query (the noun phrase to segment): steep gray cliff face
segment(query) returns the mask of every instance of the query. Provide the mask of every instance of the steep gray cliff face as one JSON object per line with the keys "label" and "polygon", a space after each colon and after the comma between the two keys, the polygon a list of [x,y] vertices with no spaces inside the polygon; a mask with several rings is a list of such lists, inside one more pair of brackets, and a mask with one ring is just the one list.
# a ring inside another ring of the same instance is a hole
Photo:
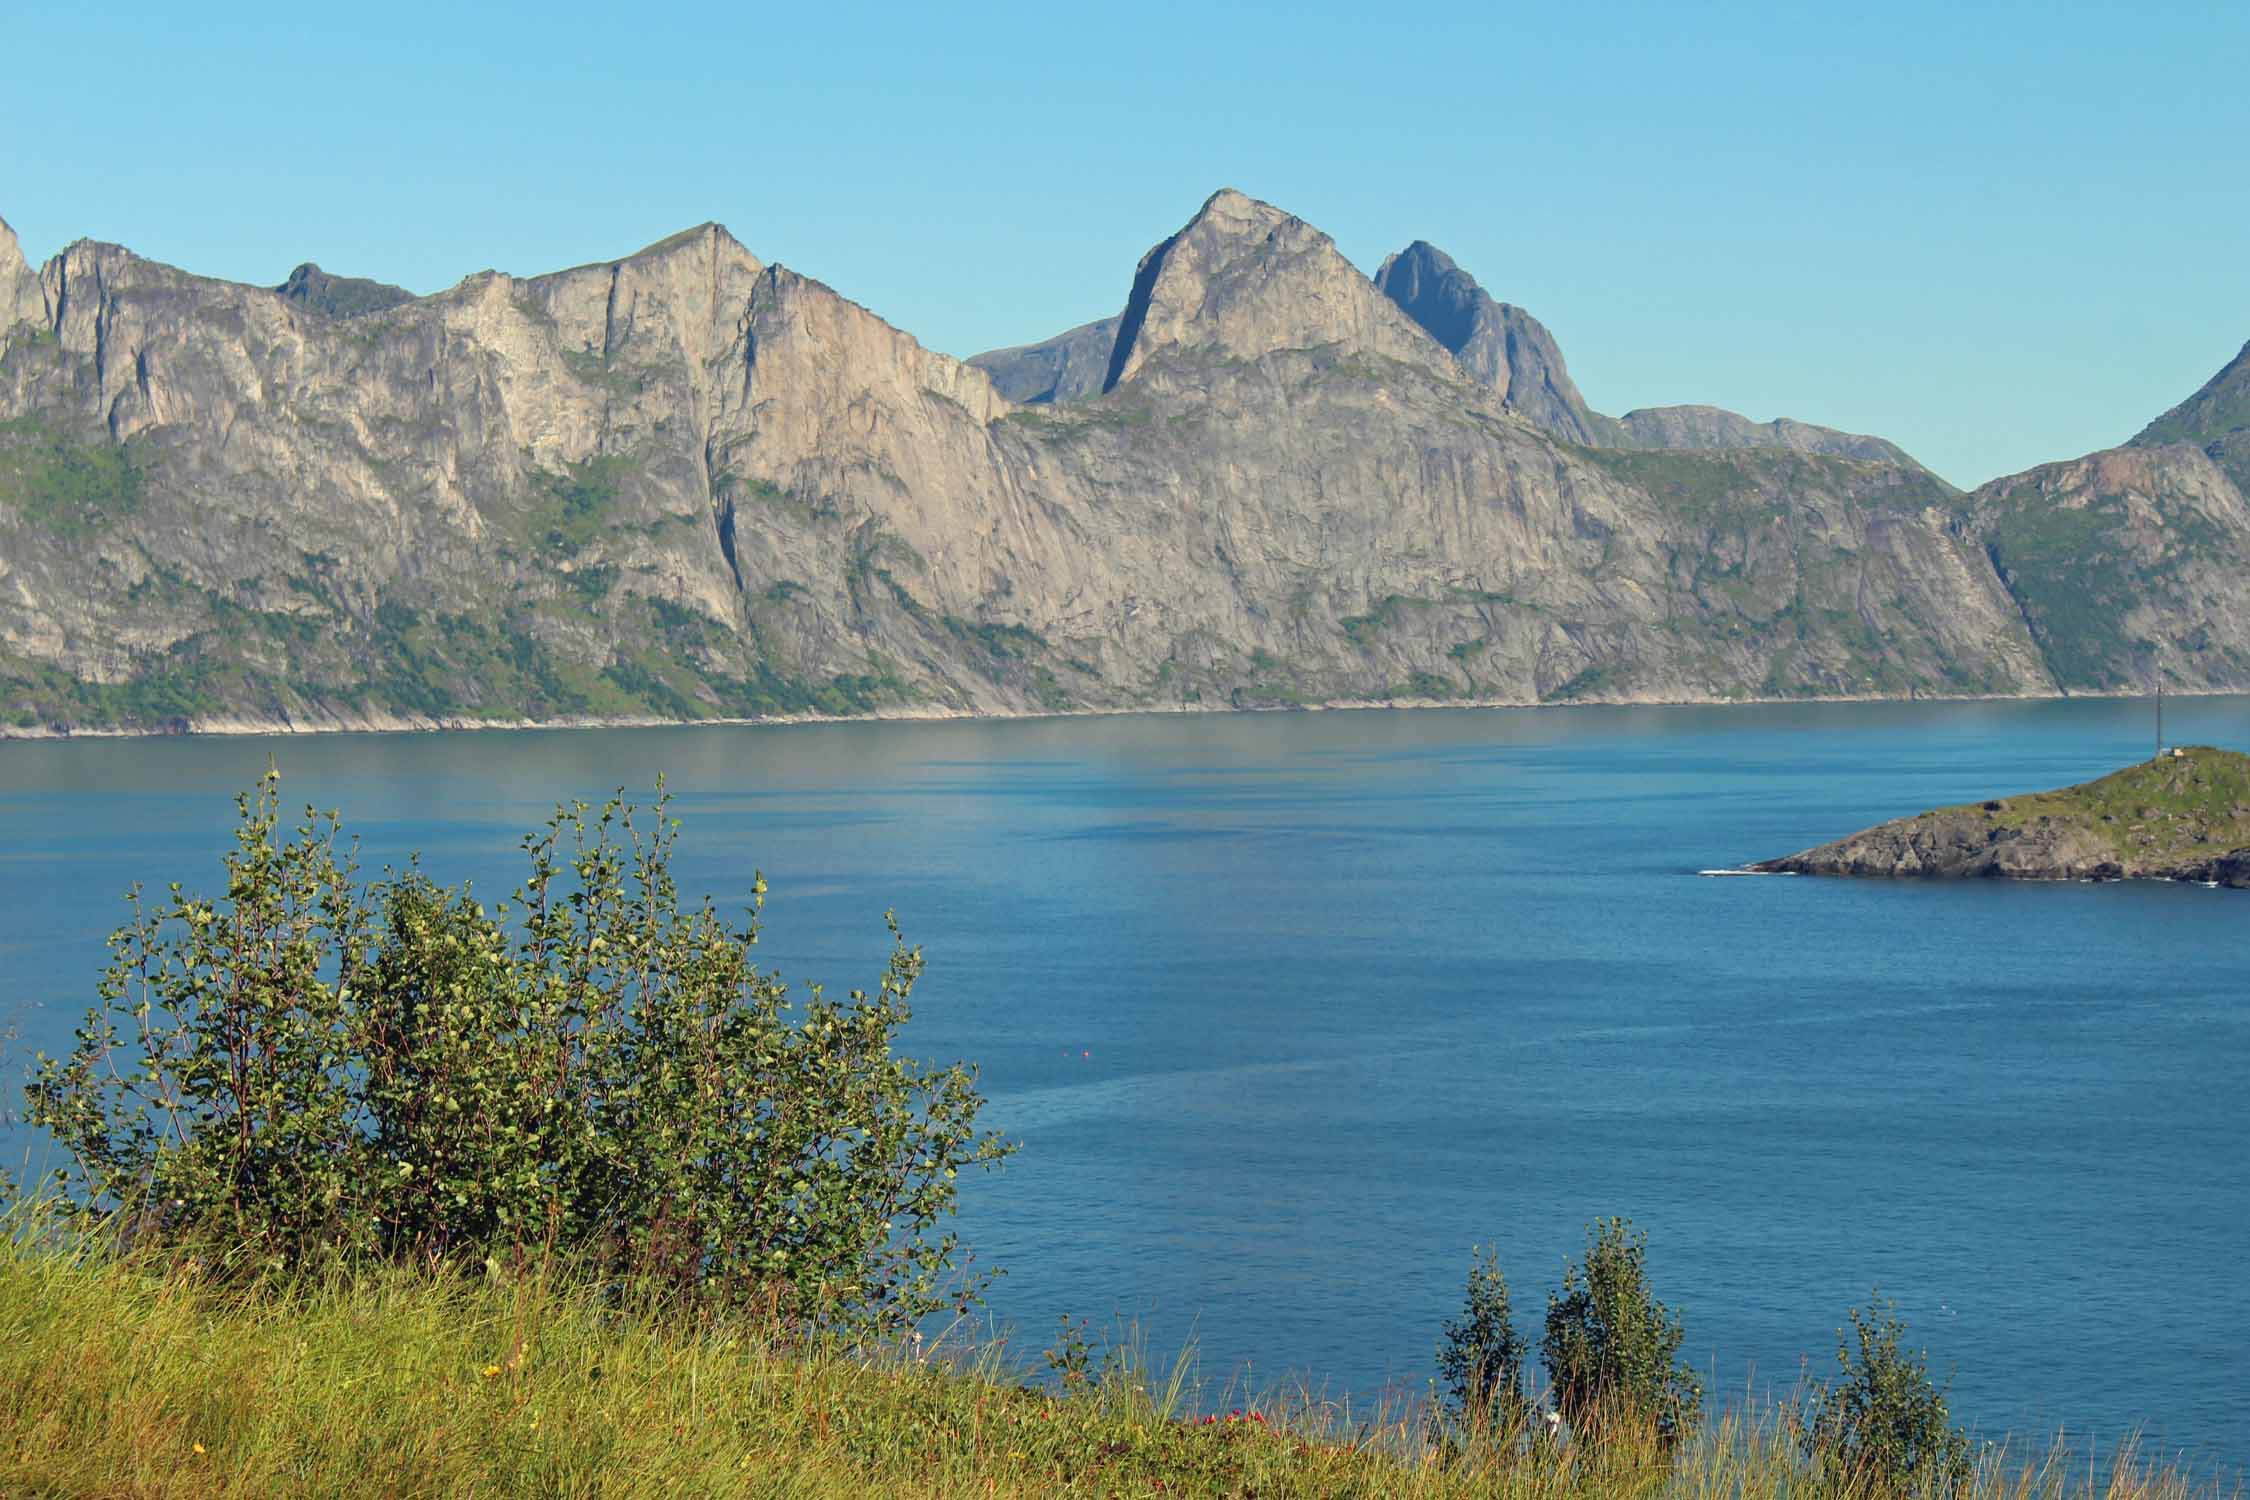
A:
{"label": "steep gray cliff face", "polygon": [[2058,685],[2069,690],[2149,690],[2160,675],[2172,688],[2237,690],[2250,681],[2250,501],[2223,469],[2197,447],[2177,446],[2110,450],[1993,481],[1965,497],[1960,530],[1978,543],[2017,602]]}
{"label": "steep gray cliff face", "polygon": [[[818,283],[759,260],[713,224],[616,261],[523,280],[488,272],[443,293],[341,317],[273,291],[200,279],[105,245],[75,244],[49,263],[0,340],[0,726],[156,728],[1270,705],[1348,701],[1683,701],[1820,694],[2053,691],[2037,561],[2015,545],[2005,496],[1972,509],[1918,468],[1778,449],[1668,453],[1559,444],[1464,367],[1309,225],[1229,192],[1144,258],[1095,397],[1017,405],[985,370],[935,353]],[[2177,608],[2211,629],[2210,682],[2250,681],[2240,625],[2214,584],[2243,532],[2226,489],[2160,505],[2209,517],[2221,541],[2151,554]]]}
{"label": "steep gray cliff face", "polygon": [[1584,445],[1627,446],[1612,420],[1591,411],[1571,380],[1558,345],[1545,327],[1523,309],[1496,301],[1446,255],[1426,242],[1417,241],[1382,262],[1374,283],[1454,357],[1472,377],[1493,388],[1505,405],[1552,435]]}
{"label": "steep gray cliff face", "polygon": [[1041,343],[991,351],[973,357],[967,362],[985,371],[999,392],[1010,401],[1027,404],[1074,400],[1101,393],[1122,317],[1115,315],[1077,327]]}
{"label": "steep gray cliff face", "polygon": [[2132,446],[2149,447],[2184,443],[2199,447],[2228,473],[2236,487],[2250,492],[2250,342],[2235,357],[2189,399],[2157,419],[2130,441]]}
{"label": "steep gray cliff face", "polygon": [[0,219],[0,336],[22,323],[44,321],[46,310],[38,277],[27,265],[16,234],[4,219]]}

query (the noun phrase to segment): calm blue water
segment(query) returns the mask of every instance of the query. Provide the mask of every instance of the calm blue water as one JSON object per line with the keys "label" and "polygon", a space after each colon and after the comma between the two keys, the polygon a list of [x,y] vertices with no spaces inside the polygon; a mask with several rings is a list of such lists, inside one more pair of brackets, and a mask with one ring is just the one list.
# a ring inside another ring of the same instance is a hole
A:
{"label": "calm blue water", "polygon": [[[65,1047],[130,880],[212,882],[235,792],[276,756],[291,797],[342,807],[376,865],[418,850],[435,873],[501,891],[517,876],[516,840],[555,800],[670,778],[687,822],[683,886],[741,904],[757,866],[770,878],[768,957],[790,974],[845,985],[874,977],[887,905],[930,954],[916,1050],[981,1061],[996,1123],[1024,1144],[1004,1173],[968,1183],[963,1228],[984,1259],[1010,1269],[992,1303],[1033,1353],[1062,1314],[1139,1322],[1159,1356],[1193,1332],[1207,1376],[1307,1374],[1342,1393],[1421,1384],[1476,1242],[1498,1245],[1530,1323],[1592,1217],[1623,1212],[1647,1229],[1658,1293],[1685,1313],[1691,1352],[1721,1393],[1828,1370],[1842,1314],[1879,1282],[1956,1380],[1956,1411],[1986,1432],[2148,1433],[2151,1445],[2232,1471],[2250,1462],[2250,1007],[2244,985],[2250,894],[2181,887],[1696,880],[1690,871],[1781,853],[1921,807],[2078,781],[2147,753],[2140,705],[2056,704],[1366,713],[205,741],[0,743],[0,1014],[30,1047]],[[2250,699],[2173,703],[2174,738],[2250,747]]]}

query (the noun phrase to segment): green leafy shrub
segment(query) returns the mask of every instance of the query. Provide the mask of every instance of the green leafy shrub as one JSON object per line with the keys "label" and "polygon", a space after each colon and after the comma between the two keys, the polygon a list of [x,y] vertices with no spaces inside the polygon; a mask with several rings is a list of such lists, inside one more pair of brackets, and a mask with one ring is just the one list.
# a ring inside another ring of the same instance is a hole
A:
{"label": "green leafy shrub", "polygon": [[1461,1317],[1446,1322],[1437,1355],[1437,1370],[1445,1393],[1444,1416],[1467,1433],[1513,1433],[1523,1429],[1528,1414],[1522,1384],[1529,1351],[1513,1322],[1510,1292],[1495,1252],[1488,1249],[1475,1254],[1468,1277]]}
{"label": "green leafy shrub", "polygon": [[1906,1353],[1900,1345],[1907,1326],[1895,1316],[1895,1304],[1884,1300],[1867,1310],[1850,1311],[1852,1340],[1839,1331],[1838,1358],[1844,1377],[1818,1394],[1805,1427],[1804,1441],[1808,1454],[1841,1479],[1848,1478],[1894,1493],[1958,1493],[1969,1484],[1975,1471],[1969,1438],[1952,1423],[1945,1390],[1931,1380],[1924,1355]]}
{"label": "green leafy shrub", "polygon": [[71,1159],[56,1175],[88,1213],[116,1214],[135,1243],[238,1246],[268,1274],[361,1260],[491,1272],[558,1255],[604,1283],[695,1306],[764,1308],[792,1329],[889,1333],[976,1292],[940,1222],[953,1211],[959,1171],[996,1164],[1012,1148],[974,1125],[982,1103],[971,1069],[910,1063],[892,1052],[923,957],[898,937],[877,989],[836,1000],[815,986],[801,1000],[751,962],[765,882],[744,928],[731,929],[708,902],[683,911],[669,865],[678,826],[659,787],[652,826],[621,801],[566,806],[524,841],[530,871],[515,900],[488,913],[466,886],[440,887],[415,867],[363,888],[333,812],[284,831],[272,772],[240,806],[224,899],[131,893],[132,911],[70,1057],[40,1060],[28,1111]]}
{"label": "green leafy shrub", "polygon": [[1625,1422],[1648,1424],[1664,1447],[1676,1445],[1701,1419],[1701,1382],[1677,1357],[1685,1335],[1679,1318],[1650,1294],[1645,1268],[1645,1236],[1615,1216],[1591,1225],[1583,1264],[1566,1262],[1563,1286],[1549,1300],[1541,1351],[1558,1410],[1579,1438],[1600,1440],[1604,1425]]}

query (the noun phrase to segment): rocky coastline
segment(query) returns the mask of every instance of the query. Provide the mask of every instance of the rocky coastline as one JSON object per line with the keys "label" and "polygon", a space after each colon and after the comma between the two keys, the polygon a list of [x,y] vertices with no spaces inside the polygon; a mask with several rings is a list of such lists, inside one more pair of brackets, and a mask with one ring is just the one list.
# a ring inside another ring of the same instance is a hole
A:
{"label": "rocky coastline", "polygon": [[1806,850],[1746,866],[1753,873],[1931,878],[1996,878],[2030,880],[2171,880],[2250,889],[2250,756],[2198,745],[2168,751],[2155,759],[2078,786],[1939,809],[1890,821]]}

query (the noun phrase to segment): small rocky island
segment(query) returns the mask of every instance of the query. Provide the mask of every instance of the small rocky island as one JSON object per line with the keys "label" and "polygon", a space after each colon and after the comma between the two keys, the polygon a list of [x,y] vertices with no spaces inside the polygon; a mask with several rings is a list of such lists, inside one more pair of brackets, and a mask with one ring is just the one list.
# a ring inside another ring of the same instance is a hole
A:
{"label": "small rocky island", "polygon": [[1985,877],[2042,880],[2165,879],[2250,888],[2250,756],[2205,745],[2166,751],[2155,759],[2078,786],[1935,810],[1886,823],[1805,851],[1745,867],[1750,872],[1945,878]]}

